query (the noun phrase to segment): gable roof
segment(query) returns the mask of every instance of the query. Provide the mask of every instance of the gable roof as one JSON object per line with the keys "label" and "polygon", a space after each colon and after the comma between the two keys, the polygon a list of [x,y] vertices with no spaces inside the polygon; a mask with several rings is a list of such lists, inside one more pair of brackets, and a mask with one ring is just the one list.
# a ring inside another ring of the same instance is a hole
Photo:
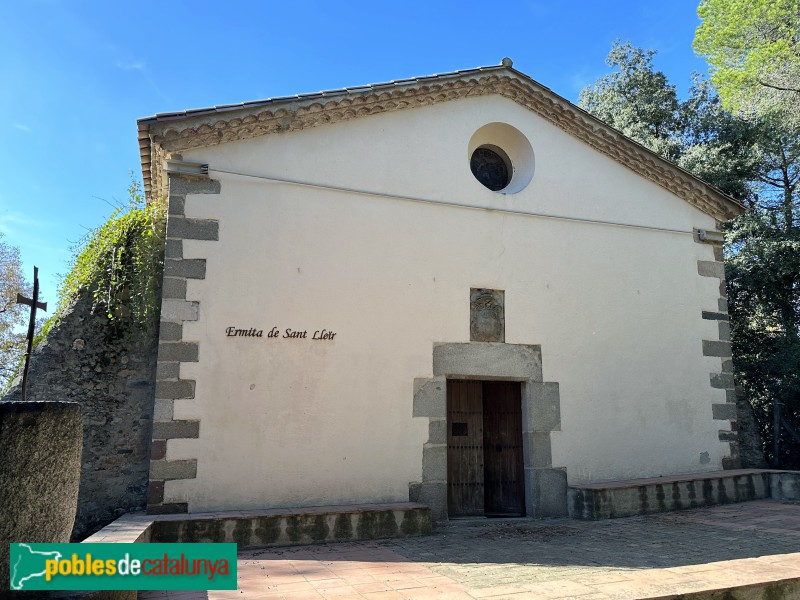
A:
{"label": "gable roof", "polygon": [[138,120],[139,141],[144,187],[148,201],[165,193],[167,183],[163,170],[163,162],[184,150],[203,147],[275,133],[298,130],[385,112],[424,106],[471,96],[494,94],[508,98],[530,110],[551,123],[683,199],[720,222],[736,217],[744,211],[743,205],[716,188],[658,155],[512,67],[510,58],[498,65],[328,91],[169,113],[163,113]]}

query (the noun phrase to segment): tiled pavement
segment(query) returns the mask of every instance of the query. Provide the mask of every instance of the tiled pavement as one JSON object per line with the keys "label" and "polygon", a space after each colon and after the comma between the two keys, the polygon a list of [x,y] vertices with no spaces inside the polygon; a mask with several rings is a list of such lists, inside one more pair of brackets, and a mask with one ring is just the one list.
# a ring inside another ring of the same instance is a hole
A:
{"label": "tiled pavement", "polygon": [[673,513],[593,522],[567,520],[456,521],[427,537],[244,551],[239,553],[238,572],[239,590],[222,592],[140,592],[140,600],[159,598],[258,599],[285,598],[294,600],[332,598],[400,599],[549,598],[578,598],[582,600],[660,598],[704,590],[722,590],[734,586],[757,586],[781,580],[786,582],[781,598],[800,598],[800,504],[768,500]]}

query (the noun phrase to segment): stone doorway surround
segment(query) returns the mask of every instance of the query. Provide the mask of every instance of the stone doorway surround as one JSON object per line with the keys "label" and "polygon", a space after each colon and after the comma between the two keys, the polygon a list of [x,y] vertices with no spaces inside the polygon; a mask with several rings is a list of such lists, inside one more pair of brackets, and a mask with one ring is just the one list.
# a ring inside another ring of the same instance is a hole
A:
{"label": "stone doorway surround", "polygon": [[550,432],[561,430],[559,384],[542,380],[541,346],[482,342],[464,343],[433,343],[433,377],[414,379],[413,417],[429,418],[429,437],[423,448],[422,481],[409,483],[409,497],[411,501],[429,505],[434,521],[448,520],[447,497],[447,379],[463,379],[518,381],[522,383],[522,419],[526,514],[535,518],[567,516],[567,468],[553,468]]}

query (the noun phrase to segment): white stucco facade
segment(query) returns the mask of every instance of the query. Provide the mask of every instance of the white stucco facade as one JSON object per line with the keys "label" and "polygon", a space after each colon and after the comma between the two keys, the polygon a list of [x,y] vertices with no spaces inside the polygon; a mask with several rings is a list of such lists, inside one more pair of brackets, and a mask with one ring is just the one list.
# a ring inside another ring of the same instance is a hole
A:
{"label": "white stucco facade", "polygon": [[[569,484],[718,470],[731,449],[718,439],[721,423],[713,418],[711,405],[725,402],[725,390],[709,386],[709,374],[719,370],[719,358],[703,355],[702,341],[718,339],[717,321],[701,319],[701,311],[717,311],[719,279],[698,275],[698,261],[715,261],[713,247],[695,241],[693,229],[715,229],[716,219],[510,99],[485,95],[182,151],[182,160],[209,164],[209,177],[221,183],[220,193],[186,195],[185,218],[218,221],[217,241],[183,239],[183,259],[206,259],[205,278],[187,280],[186,301],[198,303],[197,319],[183,322],[182,340],[198,343],[198,362],[180,362],[179,378],[196,381],[194,397],[173,400],[173,420],[200,421],[197,438],[166,440],[166,461],[196,460],[196,477],[165,481],[164,502],[187,503],[189,511],[320,505],[409,500],[409,483],[421,480],[423,446],[428,438],[428,421],[412,416],[414,378],[431,377],[433,344],[470,342],[470,287],[505,290],[505,343],[541,345],[543,380],[560,384],[561,428],[551,434],[553,468],[565,468]],[[531,182],[515,195],[491,192],[470,173],[468,144],[475,131],[492,122],[510,125],[529,141],[535,160]],[[229,328],[262,330],[263,337],[226,335]],[[375,194],[277,182],[271,178],[364,191]],[[308,332],[306,339],[286,338],[287,330]],[[333,339],[313,340],[324,332],[335,332]]]}

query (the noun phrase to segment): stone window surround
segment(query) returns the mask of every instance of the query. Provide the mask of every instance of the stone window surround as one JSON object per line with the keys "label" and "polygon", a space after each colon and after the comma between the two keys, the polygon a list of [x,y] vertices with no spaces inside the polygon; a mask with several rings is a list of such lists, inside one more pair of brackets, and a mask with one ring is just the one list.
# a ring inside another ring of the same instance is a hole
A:
{"label": "stone window surround", "polygon": [[710,387],[725,390],[725,402],[712,404],[713,420],[729,421],[729,429],[720,429],[718,434],[720,442],[729,442],[730,452],[728,457],[723,458],[722,465],[724,469],[741,469],[738,444],[736,390],[734,381],[731,342],[731,334],[723,258],[722,237],[719,231],[710,232],[710,236],[700,236],[697,229],[694,238],[696,242],[712,245],[714,261],[697,260],[698,276],[719,279],[719,294],[716,310],[700,312],[703,320],[718,321],[718,338],[713,340],[702,340],[702,355],[709,357],[719,357],[721,362],[720,372],[710,373]]}
{"label": "stone window surround", "polygon": [[520,381],[522,386],[523,455],[525,479],[525,503],[527,516],[537,518],[567,516],[567,475],[565,467],[557,468],[552,467],[551,432],[561,430],[559,384],[542,380],[541,346],[485,342],[435,343],[433,347],[433,377],[414,379],[413,417],[427,417],[429,422],[429,437],[423,446],[422,481],[409,483],[409,499],[430,506],[433,520],[441,522],[448,519],[447,493],[447,379],[459,379]]}
{"label": "stone window surround", "polygon": [[183,325],[184,321],[196,321],[199,317],[199,302],[186,300],[187,280],[205,279],[206,259],[184,259],[183,254],[183,239],[218,241],[218,220],[185,218],[186,194],[220,194],[220,182],[202,177],[171,174],[169,182],[168,208],[161,311],[149,482],[147,496],[147,512],[151,514],[188,513],[188,503],[165,501],[165,483],[169,481],[196,478],[197,459],[167,460],[168,440],[199,438],[201,426],[199,420],[174,420],[174,400],[194,398],[196,381],[180,378],[180,363],[199,361],[199,343],[184,340]]}

